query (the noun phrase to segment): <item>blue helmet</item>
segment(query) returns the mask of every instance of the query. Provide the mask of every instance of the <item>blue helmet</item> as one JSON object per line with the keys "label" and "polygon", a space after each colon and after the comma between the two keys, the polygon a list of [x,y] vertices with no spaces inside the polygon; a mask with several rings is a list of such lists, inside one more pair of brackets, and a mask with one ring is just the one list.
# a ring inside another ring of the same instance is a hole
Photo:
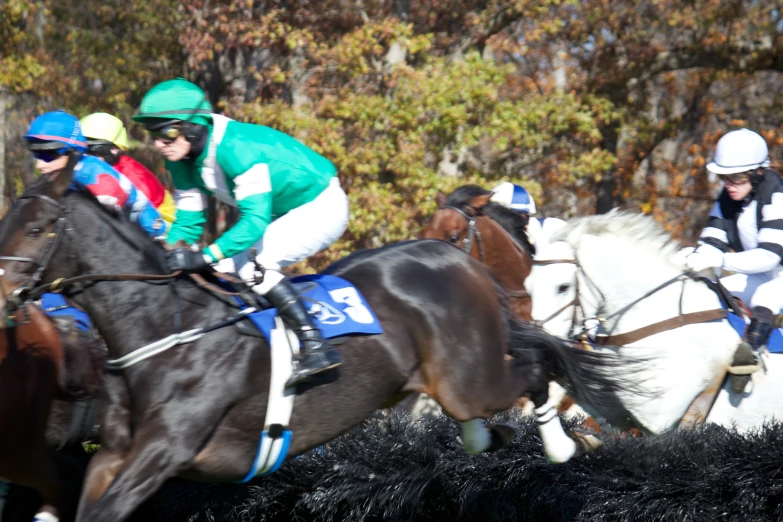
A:
{"label": "blue helmet", "polygon": [[536,211],[535,203],[533,199],[525,188],[509,182],[504,182],[493,189],[493,194],[490,200],[517,211],[525,213],[529,215],[535,215]]}
{"label": "blue helmet", "polygon": [[62,149],[73,149],[82,152],[87,152],[87,141],[82,132],[79,120],[74,116],[62,110],[48,112],[43,114],[34,119],[30,125],[24,137],[31,145],[38,142],[49,143],[57,143],[62,144]]}

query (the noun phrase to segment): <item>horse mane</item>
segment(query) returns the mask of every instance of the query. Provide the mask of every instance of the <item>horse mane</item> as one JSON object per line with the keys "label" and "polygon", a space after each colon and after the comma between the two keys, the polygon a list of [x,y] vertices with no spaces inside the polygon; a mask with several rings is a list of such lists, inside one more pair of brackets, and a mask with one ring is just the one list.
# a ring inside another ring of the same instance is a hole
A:
{"label": "horse mane", "polygon": [[554,233],[549,242],[562,241],[567,241],[574,245],[578,244],[581,235],[612,236],[626,239],[639,245],[652,252],[657,256],[670,260],[677,250],[679,246],[664,229],[651,216],[637,212],[612,209],[609,213],[572,219],[561,229]]}
{"label": "horse mane", "polygon": [[82,200],[87,203],[96,208],[98,212],[106,216],[108,221],[115,223],[123,223],[127,225],[119,236],[135,245],[144,253],[145,257],[152,261],[160,273],[166,273],[167,269],[165,261],[164,251],[149,235],[141,226],[138,222],[131,221],[127,215],[123,212],[110,209],[104,205],[90,192],[85,187],[80,190],[70,190],[65,194],[64,198],[73,198]]}
{"label": "horse mane", "polygon": [[[530,242],[527,235],[528,218],[522,214],[495,202],[490,201],[480,210],[501,226],[531,256],[535,254],[535,248]],[[445,201],[445,205],[460,208],[469,207],[472,200],[476,197],[489,195],[493,193],[475,184],[468,184],[458,188],[448,195]]]}

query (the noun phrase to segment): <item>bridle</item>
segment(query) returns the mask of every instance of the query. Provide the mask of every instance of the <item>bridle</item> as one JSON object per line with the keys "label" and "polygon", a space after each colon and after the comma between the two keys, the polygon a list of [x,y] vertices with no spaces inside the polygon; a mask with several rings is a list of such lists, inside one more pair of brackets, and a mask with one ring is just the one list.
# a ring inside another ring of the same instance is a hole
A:
{"label": "bridle", "polygon": [[453,210],[463,217],[468,221],[468,231],[465,237],[462,241],[462,245],[460,249],[469,255],[473,249],[474,241],[478,249],[479,259],[482,263],[484,260],[484,252],[481,232],[478,230],[476,218],[480,215],[480,211],[471,207],[475,214],[471,215],[460,208],[455,206],[446,205],[441,207],[437,210]]}
{"label": "bridle", "polygon": [[[630,303],[609,315],[605,315],[606,297],[586,272],[575,254],[573,259],[534,260],[532,265],[543,266],[558,264],[575,264],[577,272],[575,279],[575,298],[551,314],[546,319],[534,321],[535,325],[541,327],[562,313],[570,307],[574,306],[570,331],[574,334],[571,339],[583,343],[588,342],[587,333],[596,325],[586,326],[587,321],[593,319],[597,321],[598,335],[604,337],[603,342],[612,340],[614,331],[623,315],[640,302],[676,282],[682,281],[684,294],[685,283],[690,277],[690,272],[681,273],[655,287]],[[580,274],[592,291],[600,297],[594,317],[587,318],[580,296],[580,290],[579,286]],[[578,323],[578,311],[581,311],[583,328],[579,333],[573,333]],[[679,305],[680,309],[679,317],[696,316],[700,313],[688,314],[682,314],[682,302],[683,296],[681,292]],[[614,324],[607,332],[606,325],[611,319],[615,319]],[[662,321],[651,326],[670,322]],[[577,249],[570,245],[575,253]]]}
{"label": "bridle", "polygon": [[[557,264],[575,264],[577,272],[575,275],[575,293],[573,299],[552,313],[545,319],[532,321],[537,326],[542,327],[548,322],[558,316],[569,308],[573,306],[573,311],[570,332],[573,332],[578,322],[578,313],[580,310],[585,322],[587,319],[580,296],[579,277],[579,271],[587,283],[600,297],[597,315],[603,307],[605,303],[605,296],[586,273],[576,258],[572,259],[533,260],[533,266],[545,266]],[[581,338],[585,331],[574,336],[577,338]]]}
{"label": "bridle", "polygon": [[[473,207],[468,207],[474,212],[473,216],[461,208],[449,205],[445,205],[438,208],[438,210],[451,210],[456,212],[468,221],[468,231],[462,242],[461,250],[470,255],[473,249],[474,243],[478,249],[479,260],[483,263],[484,259],[483,237],[478,227],[477,218],[484,216],[493,221],[480,210]],[[528,256],[532,258],[502,226],[496,224],[501,231],[506,235],[510,243],[523,257]],[[506,293],[509,298],[529,298],[530,294],[524,289],[519,290],[507,290]]]}
{"label": "bridle", "polygon": [[[59,245],[72,229],[67,227],[67,217],[71,211],[69,202],[63,205],[49,196],[34,193],[21,196],[19,199],[38,199],[57,208],[60,211],[53,231],[47,234],[47,241],[41,250],[39,259],[14,255],[0,256],[0,261],[6,261],[28,263],[35,266],[35,271],[27,284],[18,288],[9,296],[5,295],[4,286],[0,285],[6,304],[6,323],[13,324],[12,315],[47,292],[62,292],[67,288],[84,282],[119,281],[159,282],[176,280],[182,273],[181,269],[167,275],[151,274],[88,274],[66,278],[60,278],[46,284],[40,284]],[[218,295],[237,296],[249,302],[245,294],[251,291],[249,287],[234,293],[208,281],[198,274],[189,274],[197,286]],[[174,286],[170,286],[178,307],[175,313],[175,329],[179,331],[181,323],[179,297]],[[245,285],[243,281],[228,274],[216,273],[216,276],[230,283]],[[77,260],[75,253],[71,252],[70,257]],[[4,276],[4,272],[0,270],[0,279]]]}
{"label": "bridle", "polygon": [[59,202],[48,196],[41,194],[28,194],[20,196],[19,200],[26,199],[37,199],[57,208],[59,212],[53,231],[47,234],[47,239],[37,259],[29,257],[17,256],[0,256],[0,261],[6,261],[28,263],[35,267],[34,273],[30,276],[29,283],[18,288],[9,296],[4,295],[8,315],[24,306],[25,302],[29,301],[29,293],[33,288],[38,287],[54,254],[64,234],[66,223],[66,209]]}

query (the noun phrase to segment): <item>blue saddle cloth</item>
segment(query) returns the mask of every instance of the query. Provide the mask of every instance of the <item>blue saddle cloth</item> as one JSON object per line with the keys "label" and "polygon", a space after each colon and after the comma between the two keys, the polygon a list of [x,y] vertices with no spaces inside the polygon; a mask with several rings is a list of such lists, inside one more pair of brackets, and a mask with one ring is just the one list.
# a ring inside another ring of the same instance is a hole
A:
{"label": "blue saddle cloth", "polygon": [[[767,342],[767,348],[770,353],[783,353],[783,329],[779,328],[776,328],[772,330]],[[746,329],[746,325],[743,319],[736,315],[731,313],[727,313],[727,319],[741,337],[743,337]]]}
{"label": "blue saddle cloth", "polygon": [[[353,284],[342,278],[333,275],[315,274],[295,277],[291,279],[291,283],[297,286],[304,304],[323,336],[327,339],[349,335],[372,335],[384,333],[380,323],[367,302]],[[249,317],[269,342],[271,330],[275,327],[275,318],[278,314],[276,308],[251,313]]]}
{"label": "blue saddle cloth", "polygon": [[77,328],[84,331],[90,331],[92,326],[91,321],[87,313],[79,309],[68,304],[64,297],[60,294],[47,293],[42,295],[41,300],[42,301],[41,308],[47,316],[58,317],[68,316],[72,317]]}

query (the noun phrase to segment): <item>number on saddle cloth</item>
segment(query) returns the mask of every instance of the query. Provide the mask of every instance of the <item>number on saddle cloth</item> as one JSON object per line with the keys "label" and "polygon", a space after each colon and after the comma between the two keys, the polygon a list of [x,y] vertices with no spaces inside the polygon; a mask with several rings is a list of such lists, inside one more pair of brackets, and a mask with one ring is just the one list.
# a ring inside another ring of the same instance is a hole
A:
{"label": "number on saddle cloth", "polygon": [[[349,282],[337,276],[320,274],[295,277],[290,282],[299,290],[304,306],[313,317],[314,321],[321,331],[324,338],[329,339],[349,335],[372,335],[384,333],[380,323],[361,293]],[[268,341],[275,324],[274,320],[277,315],[277,310],[273,308],[250,314],[249,317]],[[244,304],[240,299],[236,297],[237,303]]]}
{"label": "number on saddle cloth", "polygon": [[87,313],[69,304],[61,294],[56,294],[48,293],[41,296],[41,308],[47,316],[54,317],[66,317],[71,318],[78,329],[84,332],[89,332],[92,328],[92,323]]}

